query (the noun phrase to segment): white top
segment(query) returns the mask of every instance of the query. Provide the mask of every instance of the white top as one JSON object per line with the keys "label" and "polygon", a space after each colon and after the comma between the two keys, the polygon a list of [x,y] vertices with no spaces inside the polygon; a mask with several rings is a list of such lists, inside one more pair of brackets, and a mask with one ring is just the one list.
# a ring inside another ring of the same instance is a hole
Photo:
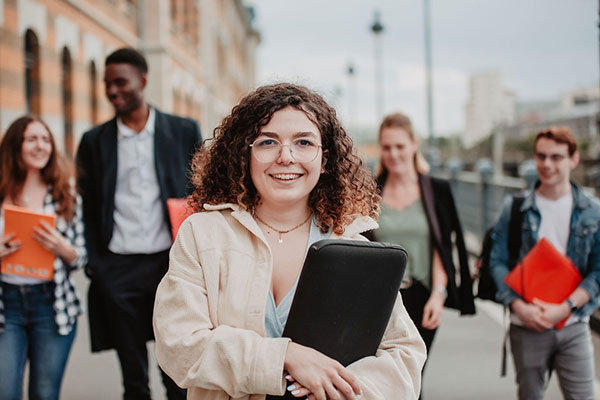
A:
{"label": "white top", "polygon": [[117,119],[118,137],[118,166],[115,196],[114,225],[112,237],[108,247],[111,252],[119,254],[150,254],[168,249],[172,243],[171,233],[165,218],[160,196],[160,188],[157,181],[154,151],[155,120],[156,114],[154,109],[150,107],[148,121],[142,131],[138,133],[124,124],[120,118]]}
{"label": "white top", "polygon": [[565,196],[555,200],[549,199],[537,193],[535,195],[535,201],[541,215],[541,220],[538,232],[538,240],[544,237],[562,254],[566,254],[567,246],[570,230],[570,225],[573,203],[573,197],[570,190]]}

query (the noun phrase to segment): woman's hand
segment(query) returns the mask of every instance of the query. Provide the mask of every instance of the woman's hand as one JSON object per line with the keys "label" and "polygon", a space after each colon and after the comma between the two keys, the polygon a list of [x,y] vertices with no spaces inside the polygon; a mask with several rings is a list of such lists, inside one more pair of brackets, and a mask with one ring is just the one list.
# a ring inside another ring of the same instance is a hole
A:
{"label": "woman's hand", "polygon": [[[316,400],[328,400],[326,399],[339,400],[343,399],[350,400],[356,400],[362,391],[357,380],[352,373],[336,361],[311,348],[300,345],[291,341],[288,345],[284,363],[284,367],[298,384],[298,390],[302,390],[302,393],[310,393],[309,398]],[[303,395],[299,392],[292,395],[297,397]],[[292,389],[291,392],[295,391],[297,389]]]}
{"label": "woman's hand", "polygon": [[442,317],[443,309],[445,301],[445,295],[439,291],[433,290],[429,298],[424,307],[422,322],[423,328],[433,330],[431,329],[436,329],[440,325]]}
{"label": "woman's hand", "polygon": [[41,227],[34,227],[34,239],[39,243],[47,250],[53,253],[57,256],[63,259],[66,263],[70,265],[74,264],[77,258],[77,252],[57,230],[44,221],[40,221]]}
{"label": "woman's hand", "polygon": [[15,232],[2,237],[0,240],[0,259],[5,257],[19,250],[21,246],[21,242],[17,240],[13,240],[16,236]]}
{"label": "woman's hand", "polygon": [[288,382],[287,390],[295,397],[306,397],[311,394],[310,390],[306,388],[300,384],[290,375],[286,375],[286,377],[285,377]]}

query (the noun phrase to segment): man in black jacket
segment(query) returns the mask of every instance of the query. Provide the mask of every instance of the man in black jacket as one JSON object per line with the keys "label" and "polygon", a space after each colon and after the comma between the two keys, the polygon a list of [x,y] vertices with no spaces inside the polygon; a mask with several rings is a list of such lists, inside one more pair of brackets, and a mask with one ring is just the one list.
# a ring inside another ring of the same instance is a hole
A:
{"label": "man in black jacket", "polygon": [[[121,48],[106,58],[104,79],[107,98],[115,109],[116,117],[83,134],[77,155],[78,183],[83,200],[83,215],[89,259],[86,271],[91,280],[89,295],[89,315],[92,352],[116,348],[122,371],[125,399],[150,399],[146,342],[153,339],[152,316],[155,290],[168,267],[168,252],[172,242],[166,199],[185,197],[189,188],[188,169],[193,153],[201,140],[200,129],[195,121],[163,113],[147,104],[144,98],[148,68],[145,58],[133,48]],[[177,387],[169,377],[162,373],[168,399],[185,398],[185,391]]]}

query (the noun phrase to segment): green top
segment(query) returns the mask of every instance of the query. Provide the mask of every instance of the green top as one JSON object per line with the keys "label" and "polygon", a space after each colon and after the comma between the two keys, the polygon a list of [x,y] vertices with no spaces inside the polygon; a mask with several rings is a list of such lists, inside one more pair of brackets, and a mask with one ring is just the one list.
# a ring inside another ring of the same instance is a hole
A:
{"label": "green top", "polygon": [[420,199],[415,201],[403,210],[399,210],[384,204],[381,205],[381,212],[379,218],[379,227],[374,233],[376,241],[385,242],[402,245],[406,250],[408,254],[407,268],[405,273],[405,277],[410,277],[419,281],[428,288],[430,288],[431,280],[431,256],[430,233],[426,215],[422,203]]}

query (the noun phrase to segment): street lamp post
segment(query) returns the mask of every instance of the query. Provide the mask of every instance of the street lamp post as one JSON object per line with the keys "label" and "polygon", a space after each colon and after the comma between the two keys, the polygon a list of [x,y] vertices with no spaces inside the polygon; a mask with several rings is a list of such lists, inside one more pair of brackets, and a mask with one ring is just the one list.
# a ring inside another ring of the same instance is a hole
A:
{"label": "street lamp post", "polygon": [[384,27],[380,21],[380,15],[377,10],[374,15],[374,21],[370,28],[373,33],[375,38],[375,72],[376,94],[376,117],[378,122],[382,119],[383,115],[383,70],[382,53],[381,34],[384,30]]}
{"label": "street lamp post", "polygon": [[424,20],[425,42],[426,79],[427,109],[428,135],[428,141],[431,149],[434,144],[434,132],[433,109],[433,90],[432,67],[431,42],[430,10],[430,0],[424,0]]}
{"label": "street lamp post", "polygon": [[[596,131],[597,135],[600,135],[600,112],[598,112],[596,116]],[[599,0],[598,5],[598,13],[599,21],[598,19],[599,37],[599,45],[600,43],[600,0]],[[600,60],[600,47],[599,49],[599,62]],[[599,68],[600,66],[600,61],[599,63]],[[600,154],[598,156],[600,159]],[[599,74],[599,78],[600,80],[600,76]]]}
{"label": "street lamp post", "polygon": [[355,83],[354,85],[355,68],[353,63],[349,62],[347,66],[346,71],[348,78],[348,88],[347,92],[348,102],[348,127],[351,129],[356,129],[356,123],[355,119],[356,117],[355,96]]}

